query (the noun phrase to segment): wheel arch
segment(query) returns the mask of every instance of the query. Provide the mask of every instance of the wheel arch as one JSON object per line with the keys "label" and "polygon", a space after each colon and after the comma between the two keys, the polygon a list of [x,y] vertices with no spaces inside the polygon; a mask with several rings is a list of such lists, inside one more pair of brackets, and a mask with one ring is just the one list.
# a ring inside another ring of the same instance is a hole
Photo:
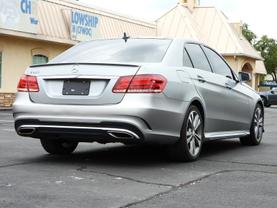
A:
{"label": "wheel arch", "polygon": [[[266,99],[264,100],[268,101],[268,97],[264,95],[259,96],[261,97],[261,99]],[[262,102],[261,100],[260,101]],[[258,101],[258,102],[259,102],[259,101]]]}
{"label": "wheel arch", "polygon": [[257,104],[256,105],[256,106],[261,105],[263,114],[264,114],[264,105],[262,101],[263,100],[258,100]]}
{"label": "wheel arch", "polygon": [[206,118],[205,108],[202,102],[198,99],[194,99],[190,104],[190,106],[192,105],[196,106],[199,110],[203,119],[204,126],[205,126],[205,122]]}
{"label": "wheel arch", "polygon": [[[263,109],[265,107],[270,107],[271,103],[269,97],[265,95],[261,95],[260,97],[261,97],[260,103],[261,102],[262,104]],[[265,102],[262,101],[264,99]]]}
{"label": "wheel arch", "polygon": [[250,127],[249,127],[250,129],[254,118],[256,109],[258,105],[260,105],[262,109],[262,113],[264,117],[264,111],[265,113],[264,106],[263,102],[260,98],[254,106],[254,109],[252,113],[251,112],[252,116],[250,122]]}

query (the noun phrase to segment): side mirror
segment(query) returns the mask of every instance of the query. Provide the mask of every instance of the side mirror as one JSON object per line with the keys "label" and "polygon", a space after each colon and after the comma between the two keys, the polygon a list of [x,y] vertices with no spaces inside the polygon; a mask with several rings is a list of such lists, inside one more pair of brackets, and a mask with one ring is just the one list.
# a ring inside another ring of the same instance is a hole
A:
{"label": "side mirror", "polygon": [[244,82],[248,82],[251,81],[251,77],[250,73],[244,72],[239,72],[239,77],[240,81]]}

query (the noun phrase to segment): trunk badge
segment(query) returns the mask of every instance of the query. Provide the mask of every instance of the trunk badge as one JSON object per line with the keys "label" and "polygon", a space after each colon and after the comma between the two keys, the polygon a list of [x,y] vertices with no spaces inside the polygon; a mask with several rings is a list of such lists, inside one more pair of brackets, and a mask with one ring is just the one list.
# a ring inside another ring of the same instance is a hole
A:
{"label": "trunk badge", "polygon": [[73,74],[75,74],[79,72],[79,70],[75,68],[73,68],[72,71]]}

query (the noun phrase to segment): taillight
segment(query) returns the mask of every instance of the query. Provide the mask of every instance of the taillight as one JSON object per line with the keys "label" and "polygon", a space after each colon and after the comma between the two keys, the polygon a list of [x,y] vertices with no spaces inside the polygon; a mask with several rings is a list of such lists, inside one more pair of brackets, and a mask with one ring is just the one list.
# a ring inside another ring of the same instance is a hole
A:
{"label": "taillight", "polygon": [[146,75],[142,75],[128,76],[120,77],[114,87],[113,90],[114,93],[159,93],[163,92],[164,89],[167,83],[167,82],[166,78],[161,75],[156,75],[148,74],[150,75],[144,74]]}
{"label": "taillight", "polygon": [[18,84],[17,90],[19,91],[17,92],[39,92],[39,86],[37,80],[38,79],[34,76],[24,75],[22,75]]}
{"label": "taillight", "polygon": [[27,76],[26,75],[22,75],[20,79],[17,87],[17,91],[20,92],[28,92],[27,80]]}
{"label": "taillight", "polygon": [[127,92],[127,90],[133,77],[134,76],[123,76],[125,77],[120,77],[114,87],[113,90],[114,93],[123,93]]}
{"label": "taillight", "polygon": [[27,81],[28,89],[28,91],[31,92],[39,92],[39,86],[37,80],[38,79],[34,76],[27,76],[28,83]]}

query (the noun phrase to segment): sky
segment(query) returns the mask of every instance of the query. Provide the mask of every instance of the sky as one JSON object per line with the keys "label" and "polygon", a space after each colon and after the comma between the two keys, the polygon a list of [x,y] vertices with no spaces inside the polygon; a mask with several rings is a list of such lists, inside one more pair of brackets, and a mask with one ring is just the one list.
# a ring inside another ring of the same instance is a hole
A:
{"label": "sky", "polygon": [[[277,19],[277,0],[200,0],[200,5],[207,6],[215,6],[222,11],[228,17],[231,22],[236,22],[241,21],[248,24],[251,30],[255,32],[258,36],[267,35],[270,37],[277,39],[277,25],[275,22]],[[175,6],[179,0],[111,0],[78,0],[80,1],[97,7],[127,15],[128,16],[151,21],[155,20],[161,16],[164,13]]]}

